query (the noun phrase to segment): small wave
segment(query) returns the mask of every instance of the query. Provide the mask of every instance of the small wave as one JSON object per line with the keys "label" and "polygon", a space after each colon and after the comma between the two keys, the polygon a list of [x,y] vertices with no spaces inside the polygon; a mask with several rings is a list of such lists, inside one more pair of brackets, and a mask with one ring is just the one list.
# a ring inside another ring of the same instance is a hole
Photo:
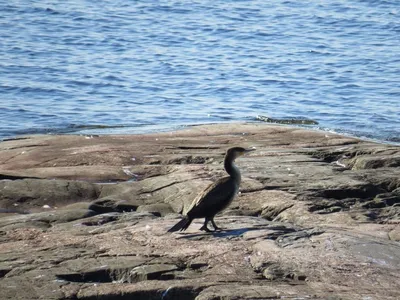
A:
{"label": "small wave", "polygon": [[[361,0],[348,5],[342,1],[334,0],[325,2],[312,2],[280,1],[272,5],[264,1],[251,1],[209,2],[195,1],[190,6],[176,3],[120,1],[111,6],[88,2],[64,1],[61,6],[46,2],[10,1],[2,6],[1,19],[5,26],[0,27],[1,42],[0,89],[3,94],[0,137],[19,130],[26,133],[137,132],[137,122],[147,122],[160,125],[147,125],[140,127],[143,131],[194,123],[236,121],[265,112],[275,117],[304,115],[326,127],[340,128],[344,131],[365,130],[354,134],[397,142],[399,134],[398,81],[398,20],[399,2],[378,0],[373,10]],[[387,118],[371,117],[375,112]]]}
{"label": "small wave", "polygon": [[318,126],[316,129],[336,134],[338,134],[360,139],[379,143],[383,143],[395,145],[400,145],[400,136],[398,135],[394,135],[390,133],[381,133],[378,135],[375,133],[364,131],[351,130],[340,128],[333,128],[321,126]]}
{"label": "small wave", "polygon": [[258,115],[255,119],[259,121],[263,121],[263,122],[280,124],[295,125],[317,125],[318,123],[317,121],[301,117],[289,118],[279,118],[281,119],[275,118],[271,118],[266,116]]}
{"label": "small wave", "polygon": [[114,125],[96,124],[91,125],[89,124],[71,124],[67,126],[67,129],[80,129],[78,130],[85,129],[100,129],[117,128],[123,128],[128,126],[126,125]]}
{"label": "small wave", "polygon": [[60,126],[42,127],[33,128],[18,130],[14,131],[14,134],[18,135],[41,134],[65,134],[74,133],[85,130],[101,130],[117,128],[123,128],[128,126],[126,125],[112,125],[96,124],[90,125],[92,124],[70,124],[64,127]]}

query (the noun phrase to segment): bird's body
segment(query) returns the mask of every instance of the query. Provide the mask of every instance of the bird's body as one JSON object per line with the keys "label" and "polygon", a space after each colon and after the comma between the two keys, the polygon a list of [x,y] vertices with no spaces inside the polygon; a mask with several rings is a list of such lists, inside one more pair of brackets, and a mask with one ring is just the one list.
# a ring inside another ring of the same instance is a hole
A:
{"label": "bird's body", "polygon": [[205,218],[204,224],[201,228],[201,230],[210,231],[207,226],[207,225],[210,220],[215,230],[219,229],[216,225],[213,219],[215,215],[223,210],[230,205],[233,200],[238,193],[241,180],[241,175],[239,170],[234,163],[235,159],[247,152],[254,150],[254,149],[249,150],[239,147],[229,148],[225,156],[224,163],[224,167],[229,175],[228,177],[223,177],[212,184],[196,197],[188,210],[186,215],[183,219],[170,229],[168,230],[169,232],[182,231],[188,228],[194,218]]}

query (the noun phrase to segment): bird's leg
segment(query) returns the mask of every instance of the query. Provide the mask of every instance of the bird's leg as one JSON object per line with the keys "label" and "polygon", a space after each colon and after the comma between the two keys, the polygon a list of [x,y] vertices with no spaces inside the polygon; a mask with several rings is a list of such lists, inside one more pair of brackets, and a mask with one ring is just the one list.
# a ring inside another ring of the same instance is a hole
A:
{"label": "bird's leg", "polygon": [[209,221],[209,220],[206,216],[205,221],[203,225],[200,229],[200,230],[208,232],[212,232],[207,226],[207,225]]}
{"label": "bird's leg", "polygon": [[217,231],[220,230],[218,231],[223,230],[222,228],[218,227],[215,223],[213,218],[210,219],[210,220],[216,232]]}

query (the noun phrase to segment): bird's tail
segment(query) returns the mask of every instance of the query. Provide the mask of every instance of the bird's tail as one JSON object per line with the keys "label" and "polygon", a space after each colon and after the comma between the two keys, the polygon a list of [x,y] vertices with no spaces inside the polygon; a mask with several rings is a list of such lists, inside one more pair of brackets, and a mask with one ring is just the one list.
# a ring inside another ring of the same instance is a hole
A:
{"label": "bird's tail", "polygon": [[170,232],[183,231],[187,229],[188,228],[192,221],[192,219],[187,216],[186,216],[171,228],[167,231]]}

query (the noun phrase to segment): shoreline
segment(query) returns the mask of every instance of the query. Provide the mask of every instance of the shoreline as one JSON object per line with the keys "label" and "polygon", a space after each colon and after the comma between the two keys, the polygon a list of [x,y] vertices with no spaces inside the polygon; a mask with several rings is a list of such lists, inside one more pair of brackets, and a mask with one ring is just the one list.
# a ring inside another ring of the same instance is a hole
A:
{"label": "shoreline", "polygon": [[[7,136],[0,138],[0,142],[5,140],[16,139],[26,136],[45,135],[95,135],[130,135],[147,134],[177,131],[196,126],[211,125],[236,124],[262,124],[274,126],[284,126],[291,127],[320,131],[332,134],[336,134],[343,135],[347,137],[354,138],[369,142],[373,142],[391,145],[400,146],[400,138],[391,138],[395,140],[377,138],[354,134],[343,130],[326,128],[318,125],[294,124],[282,124],[257,120],[228,120],[230,121],[207,122],[201,122],[189,124],[179,124],[172,126],[153,125],[133,127],[125,125],[116,126],[108,126],[99,124],[97,125],[88,125],[76,126],[82,130],[64,129],[59,129],[59,132],[55,131],[50,133],[43,132],[33,133],[23,133],[12,136]],[[113,129],[123,129],[121,128],[131,129],[124,131],[113,131]],[[137,130],[144,127],[148,128],[145,130]]]}
{"label": "shoreline", "polygon": [[[63,138],[69,141],[82,141],[81,138],[85,139],[85,144],[96,145],[97,139],[105,140],[111,145],[114,140],[126,140],[118,147],[123,147],[124,144],[128,144],[132,141],[144,139],[148,139],[152,137],[167,138],[175,135],[182,140],[191,134],[199,134],[196,132],[213,131],[220,132],[225,135],[241,135],[245,136],[247,131],[255,130],[258,135],[264,127],[267,131],[298,132],[311,137],[311,140],[318,139],[318,143],[321,143],[320,147],[330,146],[329,139],[342,140],[343,143],[368,145],[370,144],[387,148],[393,147],[398,148],[399,146],[395,144],[390,144],[368,139],[364,139],[343,134],[321,130],[316,128],[307,128],[300,126],[295,126],[283,124],[274,124],[255,122],[230,122],[226,123],[216,123],[188,125],[175,130],[168,130],[156,132],[131,134],[97,134],[41,134],[25,135],[0,141],[0,147],[6,143],[15,143],[19,147],[24,147],[24,141],[31,140],[38,140],[51,141],[52,151],[57,150],[57,143],[69,145],[68,142],[63,142]],[[248,141],[258,143],[250,138],[245,138],[244,141]],[[27,147],[35,149],[35,143]],[[162,147],[162,142],[157,142],[158,147]],[[131,161],[127,160],[127,165],[131,165]],[[292,144],[296,145],[297,140]],[[4,149],[9,150],[6,146]],[[90,142],[91,138],[94,142]],[[142,152],[144,150],[139,147]],[[0,172],[1,170],[1,162],[0,164]]]}

